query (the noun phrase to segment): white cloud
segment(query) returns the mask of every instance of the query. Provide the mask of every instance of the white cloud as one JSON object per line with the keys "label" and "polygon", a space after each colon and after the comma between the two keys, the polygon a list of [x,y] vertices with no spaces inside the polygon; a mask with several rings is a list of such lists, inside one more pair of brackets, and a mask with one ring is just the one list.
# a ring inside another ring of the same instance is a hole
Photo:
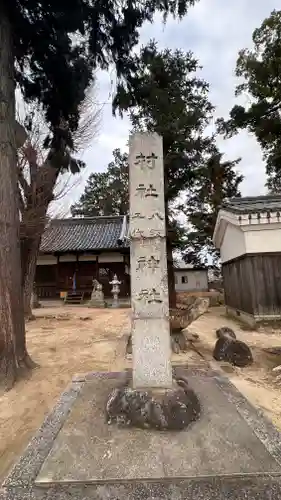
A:
{"label": "white cloud", "polygon": [[[196,6],[190,9],[189,14],[183,21],[169,20],[165,28],[159,16],[153,25],[148,24],[143,27],[141,34],[141,43],[144,44],[151,38],[158,40],[160,48],[169,47],[173,49],[192,50],[203,68],[200,74],[210,85],[210,99],[216,107],[216,116],[228,116],[229,111],[235,102],[234,91],[236,80],[234,73],[238,51],[242,48],[251,46],[251,38],[253,30],[260,25],[264,18],[268,16],[273,9],[279,7],[277,0],[208,0],[201,0]],[[112,150],[117,147],[125,148],[128,138],[130,125],[128,119],[113,118],[110,103],[112,92],[115,88],[112,84],[112,74],[103,72],[99,76],[99,84],[98,101],[104,103],[102,124],[100,136],[83,156],[83,160],[87,162],[87,175],[91,172],[105,170],[112,156]],[[264,193],[265,171],[260,148],[254,139],[245,132],[228,141],[219,140],[220,147],[229,159],[243,157],[239,168],[245,177],[242,188],[243,195],[250,195]],[[83,175],[83,181],[72,195],[77,199],[83,190],[84,184],[87,176]]]}

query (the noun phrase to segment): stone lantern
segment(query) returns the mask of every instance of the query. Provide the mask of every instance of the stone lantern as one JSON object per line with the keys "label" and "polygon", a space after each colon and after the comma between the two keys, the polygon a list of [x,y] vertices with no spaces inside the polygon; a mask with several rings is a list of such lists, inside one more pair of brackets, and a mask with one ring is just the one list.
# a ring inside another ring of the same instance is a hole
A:
{"label": "stone lantern", "polygon": [[119,303],[118,298],[120,291],[120,287],[121,281],[119,281],[116,274],[115,273],[113,279],[109,284],[112,285],[113,302],[112,305],[113,308],[117,308],[119,307]]}

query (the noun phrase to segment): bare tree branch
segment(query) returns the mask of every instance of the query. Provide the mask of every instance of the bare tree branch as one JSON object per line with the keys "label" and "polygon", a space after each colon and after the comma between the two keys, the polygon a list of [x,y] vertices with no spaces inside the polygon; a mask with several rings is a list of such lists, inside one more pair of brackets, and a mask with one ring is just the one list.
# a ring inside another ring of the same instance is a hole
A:
{"label": "bare tree branch", "polygon": [[27,181],[21,168],[18,168],[18,180],[21,188],[22,188],[24,195],[26,199],[30,196],[30,186]]}
{"label": "bare tree branch", "polygon": [[[65,195],[70,193],[81,181],[81,176],[73,178],[70,173],[66,179],[66,175],[63,171],[65,166],[60,167],[54,166],[50,160],[50,152],[43,147],[44,141],[49,131],[44,122],[42,110],[34,105],[28,106],[24,104],[18,112],[18,121],[26,126],[28,130],[28,141],[19,152],[18,159],[18,176],[20,188],[24,195],[25,201],[29,198],[29,203],[24,204],[26,210],[38,212],[38,217],[29,213],[29,218],[25,217],[26,220],[32,221],[33,226],[37,218],[38,223],[42,218],[42,209],[45,214],[51,201],[53,203],[57,200],[62,200]],[[92,85],[88,91],[85,100],[81,105],[80,112],[81,117],[78,129],[74,135],[74,146],[76,152],[81,152],[90,145],[97,136],[101,117],[101,107],[97,107],[94,99],[95,85]],[[71,161],[71,154],[66,150],[64,153],[66,162]],[[24,206],[21,202],[21,210]]]}
{"label": "bare tree branch", "polygon": [[23,194],[20,188],[20,186],[18,186],[19,205],[20,212],[21,218],[22,220],[22,216],[24,212],[25,208],[25,206]]}
{"label": "bare tree branch", "polygon": [[94,97],[96,93],[96,85],[95,81],[89,88],[86,95],[85,99],[81,105],[80,110],[80,115],[81,117],[78,129],[74,135],[74,146],[76,151],[82,151],[88,148],[93,142],[93,141],[97,136],[99,132],[100,128],[102,113],[102,107],[97,105],[95,102]]}

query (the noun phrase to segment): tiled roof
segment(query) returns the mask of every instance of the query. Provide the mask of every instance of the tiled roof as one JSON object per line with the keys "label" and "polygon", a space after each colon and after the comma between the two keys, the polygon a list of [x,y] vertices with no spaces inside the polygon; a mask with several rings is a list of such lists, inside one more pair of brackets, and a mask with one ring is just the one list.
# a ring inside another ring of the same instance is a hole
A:
{"label": "tiled roof", "polygon": [[207,270],[207,268],[205,266],[201,265],[202,266],[195,265],[188,263],[183,262],[185,261],[179,260],[175,260],[173,266],[175,271],[194,271]]}
{"label": "tiled roof", "polygon": [[176,260],[178,261],[174,261],[173,267],[176,269],[180,270],[187,269],[192,269],[195,267],[191,264],[188,264],[183,261],[180,261]]}
{"label": "tiled roof", "polygon": [[55,219],[51,220],[43,235],[41,244],[40,251],[46,253],[80,251],[86,251],[111,249],[115,249],[127,246],[126,237],[127,230],[126,217],[122,216],[105,216],[103,217],[83,218]]}
{"label": "tiled roof", "polygon": [[229,211],[234,213],[241,214],[265,212],[274,212],[281,211],[281,195],[268,195],[266,196],[249,197],[239,198],[234,198],[223,204],[221,208]]}

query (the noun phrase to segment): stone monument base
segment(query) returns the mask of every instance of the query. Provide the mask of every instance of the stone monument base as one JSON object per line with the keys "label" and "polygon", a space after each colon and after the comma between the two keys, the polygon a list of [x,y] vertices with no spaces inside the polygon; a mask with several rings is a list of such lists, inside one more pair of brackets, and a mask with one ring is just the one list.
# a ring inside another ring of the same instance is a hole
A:
{"label": "stone monument base", "polygon": [[123,381],[118,388],[114,388],[109,395],[106,406],[106,415],[108,424],[116,424],[120,426],[130,426],[145,429],[153,429],[163,431],[178,431],[188,427],[193,422],[197,420],[200,416],[201,411],[199,399],[195,393],[189,386],[188,379],[184,376],[174,371],[173,378],[173,385],[169,388],[144,388],[134,389],[131,375],[128,370]]}
{"label": "stone monument base", "polygon": [[109,392],[120,383],[120,373],[90,374],[76,380],[63,395],[5,482],[0,493],[1,500],[91,500],[143,500],[147,499],[176,500],[242,500],[276,500],[281,498],[281,442],[280,435],[269,421],[258,411],[224,378],[209,370],[185,370],[190,385],[199,397],[202,408],[201,418],[188,429],[178,432],[162,432],[110,426],[105,421],[105,405]]}

